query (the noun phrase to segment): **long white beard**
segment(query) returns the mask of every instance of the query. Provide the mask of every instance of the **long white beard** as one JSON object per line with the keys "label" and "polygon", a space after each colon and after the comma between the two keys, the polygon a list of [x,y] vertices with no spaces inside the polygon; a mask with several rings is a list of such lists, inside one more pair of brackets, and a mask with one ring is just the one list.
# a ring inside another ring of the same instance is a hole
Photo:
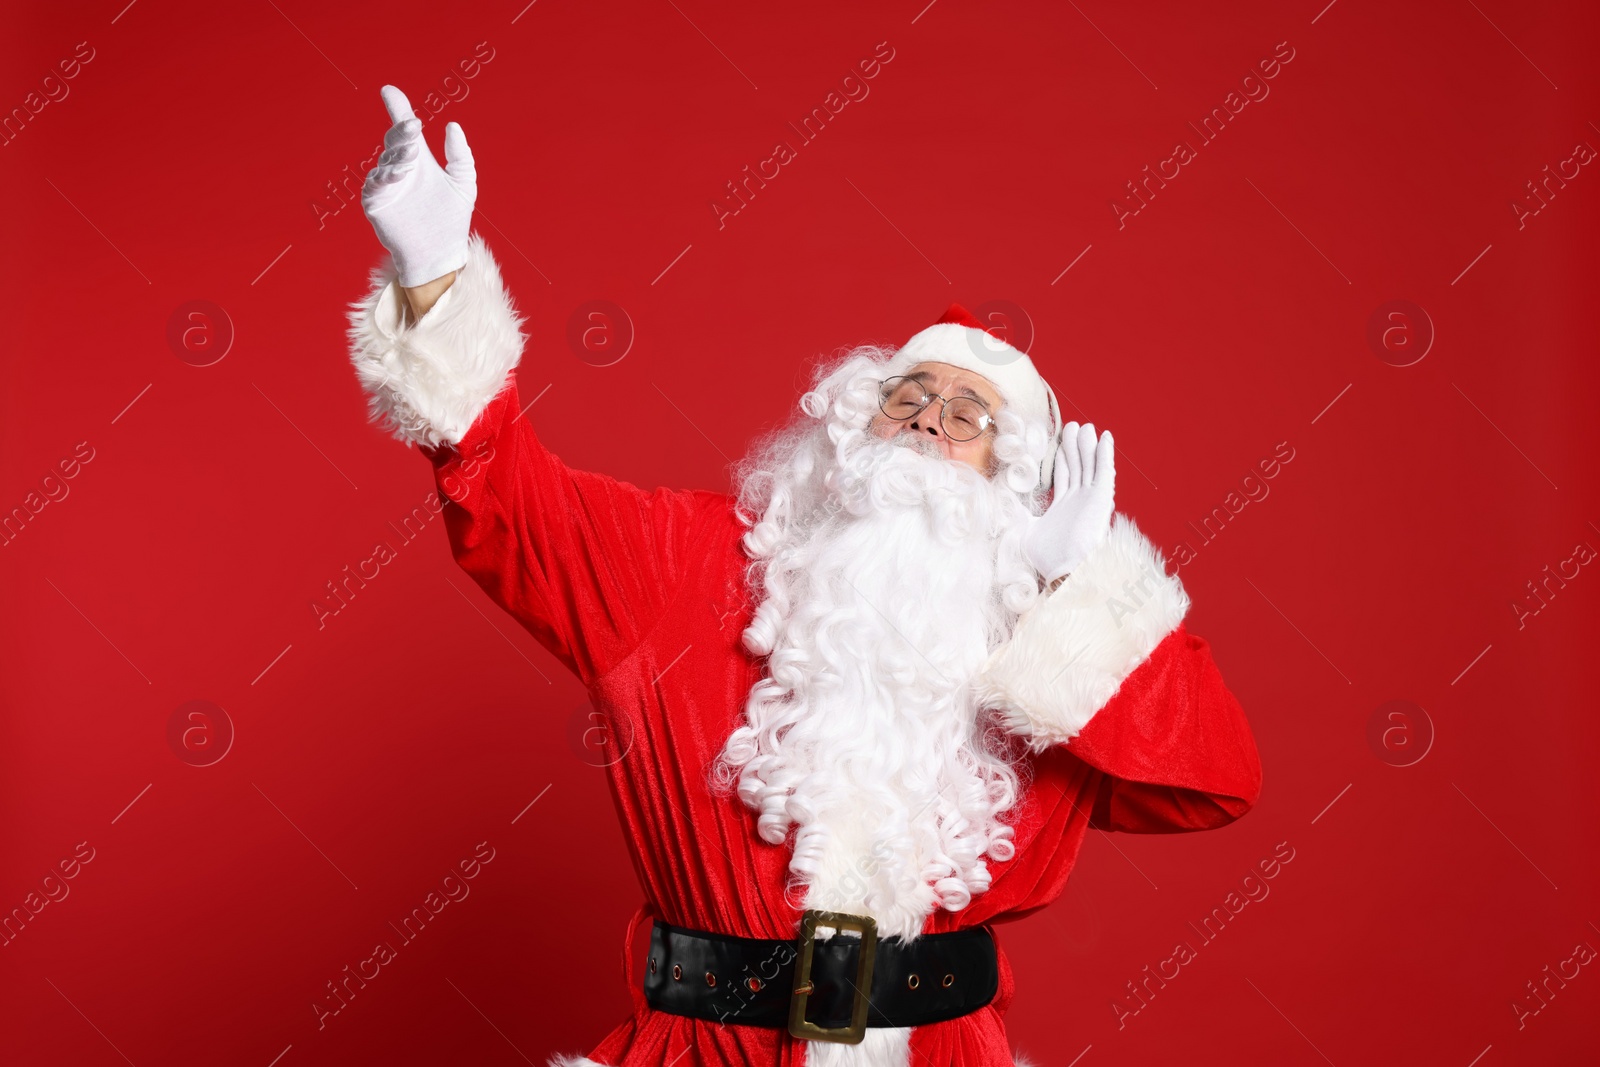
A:
{"label": "long white beard", "polygon": [[[1003,861],[1013,856],[1012,829],[999,818],[1016,803],[1021,787],[1002,737],[979,716],[969,684],[991,649],[1008,635],[1017,610],[1036,590],[1036,577],[1020,555],[1020,535],[1028,513],[1019,494],[959,463],[920,451],[928,443],[902,431],[892,443],[855,431],[840,433],[827,466],[780,475],[794,481],[821,479],[825,489],[768,555],[764,597],[743,637],[750,652],[769,655],[768,674],[749,694],[745,723],[729,736],[721,757],[745,804],[759,813],[758,833],[778,845],[794,830],[790,888],[806,887],[801,906],[872,915],[881,935],[915,938],[935,905],[958,911],[991,885],[986,858]],[[805,501],[805,488],[797,484],[781,497]]]}

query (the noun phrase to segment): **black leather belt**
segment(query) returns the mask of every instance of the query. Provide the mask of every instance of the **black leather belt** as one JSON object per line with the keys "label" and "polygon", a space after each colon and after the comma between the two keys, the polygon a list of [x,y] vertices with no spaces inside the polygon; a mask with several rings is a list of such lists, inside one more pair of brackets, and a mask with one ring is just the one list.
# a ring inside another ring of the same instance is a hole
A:
{"label": "black leather belt", "polygon": [[[859,1044],[867,1027],[901,1027],[925,1025],[965,1015],[989,1003],[998,992],[999,976],[995,941],[986,926],[942,934],[924,934],[907,943],[897,936],[879,939],[872,917],[815,910],[804,912],[799,935],[793,940],[746,938],[689,929],[655,920],[643,985],[647,1002],[659,1011],[728,1023],[785,1028],[795,1037]],[[816,927],[834,927],[836,935],[818,941]],[[846,936],[845,930],[860,930],[861,937]]]}

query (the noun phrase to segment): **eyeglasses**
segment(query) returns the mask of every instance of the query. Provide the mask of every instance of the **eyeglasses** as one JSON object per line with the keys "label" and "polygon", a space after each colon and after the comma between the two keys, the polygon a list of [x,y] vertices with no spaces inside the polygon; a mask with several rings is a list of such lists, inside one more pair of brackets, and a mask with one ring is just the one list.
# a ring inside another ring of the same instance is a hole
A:
{"label": "eyeglasses", "polygon": [[928,392],[922,382],[914,378],[899,375],[883,381],[880,386],[880,408],[886,416],[897,421],[905,421],[917,415],[935,399],[943,402],[940,417],[940,424],[947,436],[953,441],[966,441],[975,439],[995,421],[986,406],[971,397],[959,396],[951,399]]}

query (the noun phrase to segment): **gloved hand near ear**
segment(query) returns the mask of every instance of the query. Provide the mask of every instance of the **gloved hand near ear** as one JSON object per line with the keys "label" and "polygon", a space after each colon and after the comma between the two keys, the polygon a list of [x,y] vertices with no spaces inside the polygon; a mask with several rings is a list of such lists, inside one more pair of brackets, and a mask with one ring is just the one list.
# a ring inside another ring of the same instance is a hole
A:
{"label": "gloved hand near ear", "polygon": [[1063,428],[1054,466],[1052,502],[1042,515],[1032,520],[1024,535],[1023,553],[1049,584],[1075,570],[1107,537],[1114,506],[1114,472],[1113,436],[1106,430],[1097,441],[1093,424],[1068,423]]}
{"label": "gloved hand near ear", "polygon": [[466,265],[471,217],[478,191],[474,160],[461,127],[455,121],[446,124],[444,142],[446,164],[442,169],[424,140],[421,127],[405,95],[398,88],[386,85],[380,91],[393,124],[384,137],[385,149],[366,178],[362,192],[362,207],[378,238],[394,258],[400,287],[413,288],[446,275]]}

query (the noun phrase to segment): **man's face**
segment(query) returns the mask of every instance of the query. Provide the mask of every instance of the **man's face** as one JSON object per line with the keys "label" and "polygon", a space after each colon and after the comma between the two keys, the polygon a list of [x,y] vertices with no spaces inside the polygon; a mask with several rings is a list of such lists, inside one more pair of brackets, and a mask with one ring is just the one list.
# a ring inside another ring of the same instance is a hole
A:
{"label": "man's face", "polygon": [[[944,401],[935,398],[921,412],[909,419],[897,421],[878,411],[869,425],[868,432],[881,439],[893,439],[898,434],[914,435],[903,443],[917,448],[924,453],[967,464],[988,477],[995,475],[992,443],[996,430],[992,423],[977,437],[967,441],[949,439],[940,420]],[[991,382],[982,375],[942,362],[922,362],[913,366],[907,375],[921,381],[928,393],[950,398],[966,395],[979,400],[993,417],[1000,411],[1003,402]]]}

